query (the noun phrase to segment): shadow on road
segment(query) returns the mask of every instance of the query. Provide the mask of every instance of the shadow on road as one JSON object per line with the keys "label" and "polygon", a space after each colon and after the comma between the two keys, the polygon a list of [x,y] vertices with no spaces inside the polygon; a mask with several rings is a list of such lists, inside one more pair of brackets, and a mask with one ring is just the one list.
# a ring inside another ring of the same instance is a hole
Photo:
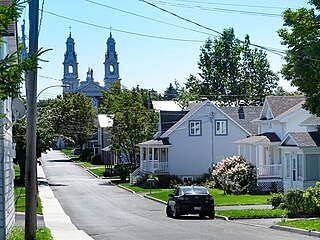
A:
{"label": "shadow on road", "polygon": [[56,159],[52,160],[46,160],[49,162],[72,162],[72,160],[70,159]]}

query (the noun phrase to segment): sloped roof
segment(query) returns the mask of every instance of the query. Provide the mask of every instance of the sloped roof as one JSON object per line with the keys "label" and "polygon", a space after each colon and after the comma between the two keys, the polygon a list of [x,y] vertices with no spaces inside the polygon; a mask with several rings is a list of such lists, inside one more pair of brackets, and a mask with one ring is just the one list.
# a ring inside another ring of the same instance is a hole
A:
{"label": "sloped roof", "polygon": [[281,114],[289,110],[289,109],[302,102],[305,101],[305,97],[303,96],[267,96],[266,99],[267,100],[272,112],[274,118],[275,118]]}
{"label": "sloped roof", "polygon": [[136,145],[138,146],[167,146],[171,145],[168,141],[168,139],[166,138],[162,139],[149,140],[138,144]]}
{"label": "sloped roof", "polygon": [[182,109],[178,103],[174,101],[152,101],[153,109],[155,109],[157,111],[163,110],[166,111],[181,111]]}
{"label": "sloped roof", "polygon": [[239,118],[239,112],[238,114],[239,107],[222,107],[220,108],[221,110],[235,121],[250,133],[254,135],[258,134],[258,127],[256,124],[252,124],[251,121],[258,118],[260,114],[262,107],[260,106],[244,106],[243,108],[244,114],[244,118],[242,119]]}
{"label": "sloped roof", "polygon": [[314,116],[316,115],[311,115],[311,116],[301,123],[301,125],[305,125],[314,126],[320,125],[320,117]]}
{"label": "sloped roof", "polygon": [[280,145],[285,146],[287,145],[285,143],[289,136],[290,137],[296,142],[296,143],[298,147],[316,147],[320,146],[320,136],[318,132],[289,132],[287,138],[283,141],[284,142]]}
{"label": "sloped roof", "polygon": [[232,143],[241,144],[246,144],[263,143],[272,143],[281,142],[281,140],[277,135],[276,133],[272,132],[269,132],[265,133],[238,140]]}
{"label": "sloped roof", "polygon": [[161,135],[169,129],[181,119],[190,111],[160,111],[160,116],[161,132],[160,136]]}

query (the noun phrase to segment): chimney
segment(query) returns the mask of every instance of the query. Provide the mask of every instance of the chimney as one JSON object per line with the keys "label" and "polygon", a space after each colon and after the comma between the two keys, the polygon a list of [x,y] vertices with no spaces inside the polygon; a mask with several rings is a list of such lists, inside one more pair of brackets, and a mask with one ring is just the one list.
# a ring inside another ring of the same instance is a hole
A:
{"label": "chimney", "polygon": [[245,102],[242,100],[240,100],[239,105],[238,111],[239,119],[245,119],[244,108]]}

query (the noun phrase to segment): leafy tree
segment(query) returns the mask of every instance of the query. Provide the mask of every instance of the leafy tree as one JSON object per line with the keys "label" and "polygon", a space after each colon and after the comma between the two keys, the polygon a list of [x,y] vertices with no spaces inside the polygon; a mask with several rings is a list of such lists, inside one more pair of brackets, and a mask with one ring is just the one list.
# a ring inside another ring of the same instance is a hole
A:
{"label": "leafy tree", "polygon": [[90,98],[87,97],[81,93],[79,94],[66,94],[61,98],[57,98],[55,102],[51,106],[49,110],[47,110],[51,112],[51,122],[52,126],[55,130],[57,136],[61,137],[65,140],[73,143],[80,146],[82,149],[82,145],[92,138],[95,129],[96,109],[92,105]]}
{"label": "leafy tree", "polygon": [[279,86],[274,90],[273,95],[278,96],[291,96],[302,95],[302,93],[298,91],[288,92],[290,91],[283,90],[285,89],[281,86]]}
{"label": "leafy tree", "polygon": [[172,100],[176,98],[178,96],[178,92],[176,88],[174,87],[173,87],[172,83],[170,83],[168,88],[166,88],[166,90],[164,92],[163,98],[166,100]]}
{"label": "leafy tree", "polygon": [[314,114],[320,116],[320,107],[319,103],[320,93],[320,61],[319,57],[320,51],[320,44],[319,31],[320,17],[319,13],[320,7],[320,0],[310,0],[309,2],[314,8],[306,9],[308,8],[302,8],[295,10],[289,9],[285,10],[283,15],[284,23],[284,28],[277,31],[282,40],[282,44],[288,47],[287,48],[285,59],[286,62],[281,71],[283,75],[287,80],[291,80],[293,85],[306,96],[305,108]]}
{"label": "leafy tree", "polygon": [[[39,52],[32,54],[27,58],[23,60],[19,59],[20,49],[18,51],[11,54],[9,54],[2,59],[0,59],[0,99],[3,100],[11,96],[17,96],[20,90],[19,85],[23,80],[22,73],[26,71],[31,71],[37,68],[37,60],[40,55],[46,51],[39,50]],[[0,35],[6,35],[9,27],[9,23],[16,21],[20,15],[22,10],[22,2],[13,1],[10,5],[0,5]],[[0,39],[0,44],[4,42]]]}
{"label": "leafy tree", "polygon": [[184,96],[195,94],[200,97],[204,96],[219,103],[221,105],[237,105],[240,100],[244,100],[249,104],[254,104],[258,105],[262,104],[266,95],[271,94],[273,89],[277,86],[278,77],[271,70],[266,57],[266,53],[261,50],[250,48],[250,42],[248,34],[245,38],[245,41],[241,42],[235,37],[234,30],[232,28],[224,30],[222,36],[213,40],[208,39],[200,51],[200,59],[198,64],[200,71],[199,75],[201,78],[200,80],[191,75],[187,80],[185,90],[187,94],[180,93]]}
{"label": "leafy tree", "polygon": [[129,162],[134,165],[136,164],[136,157],[138,153],[138,148],[135,146],[140,142],[144,141],[152,137],[156,130],[157,117],[153,110],[148,110],[144,100],[144,93],[136,89],[129,90],[127,89],[121,89],[121,85],[119,81],[112,85],[110,91],[104,92],[102,102],[101,109],[103,113],[113,116],[113,126],[110,131],[109,140],[112,146],[112,149],[117,151],[122,157],[124,162]]}
{"label": "leafy tree", "polygon": [[[37,139],[36,137],[37,153],[36,151],[37,158],[41,157],[41,153],[45,152],[46,150],[55,145],[54,139],[56,135],[51,123],[51,113],[48,108],[40,111],[37,117]],[[26,122],[26,118],[17,121],[17,122],[13,127],[13,138],[16,145],[16,157],[14,160],[20,167],[20,179],[18,179],[18,183],[20,186],[24,186],[25,176],[25,170],[26,148],[26,128],[27,124]]]}

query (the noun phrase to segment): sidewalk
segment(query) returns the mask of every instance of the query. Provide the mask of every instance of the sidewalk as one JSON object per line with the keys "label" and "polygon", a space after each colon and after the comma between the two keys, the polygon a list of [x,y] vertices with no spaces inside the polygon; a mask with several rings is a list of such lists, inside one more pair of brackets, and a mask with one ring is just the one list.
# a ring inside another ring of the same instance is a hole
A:
{"label": "sidewalk", "polygon": [[37,169],[38,175],[39,189],[39,193],[41,200],[43,208],[43,213],[45,226],[50,229],[54,240],[72,240],[70,239],[92,240],[92,238],[83,231],[76,228],[76,226],[71,222],[70,217],[66,215],[57,199],[55,198],[53,193],[44,174],[42,166],[38,166]]}

